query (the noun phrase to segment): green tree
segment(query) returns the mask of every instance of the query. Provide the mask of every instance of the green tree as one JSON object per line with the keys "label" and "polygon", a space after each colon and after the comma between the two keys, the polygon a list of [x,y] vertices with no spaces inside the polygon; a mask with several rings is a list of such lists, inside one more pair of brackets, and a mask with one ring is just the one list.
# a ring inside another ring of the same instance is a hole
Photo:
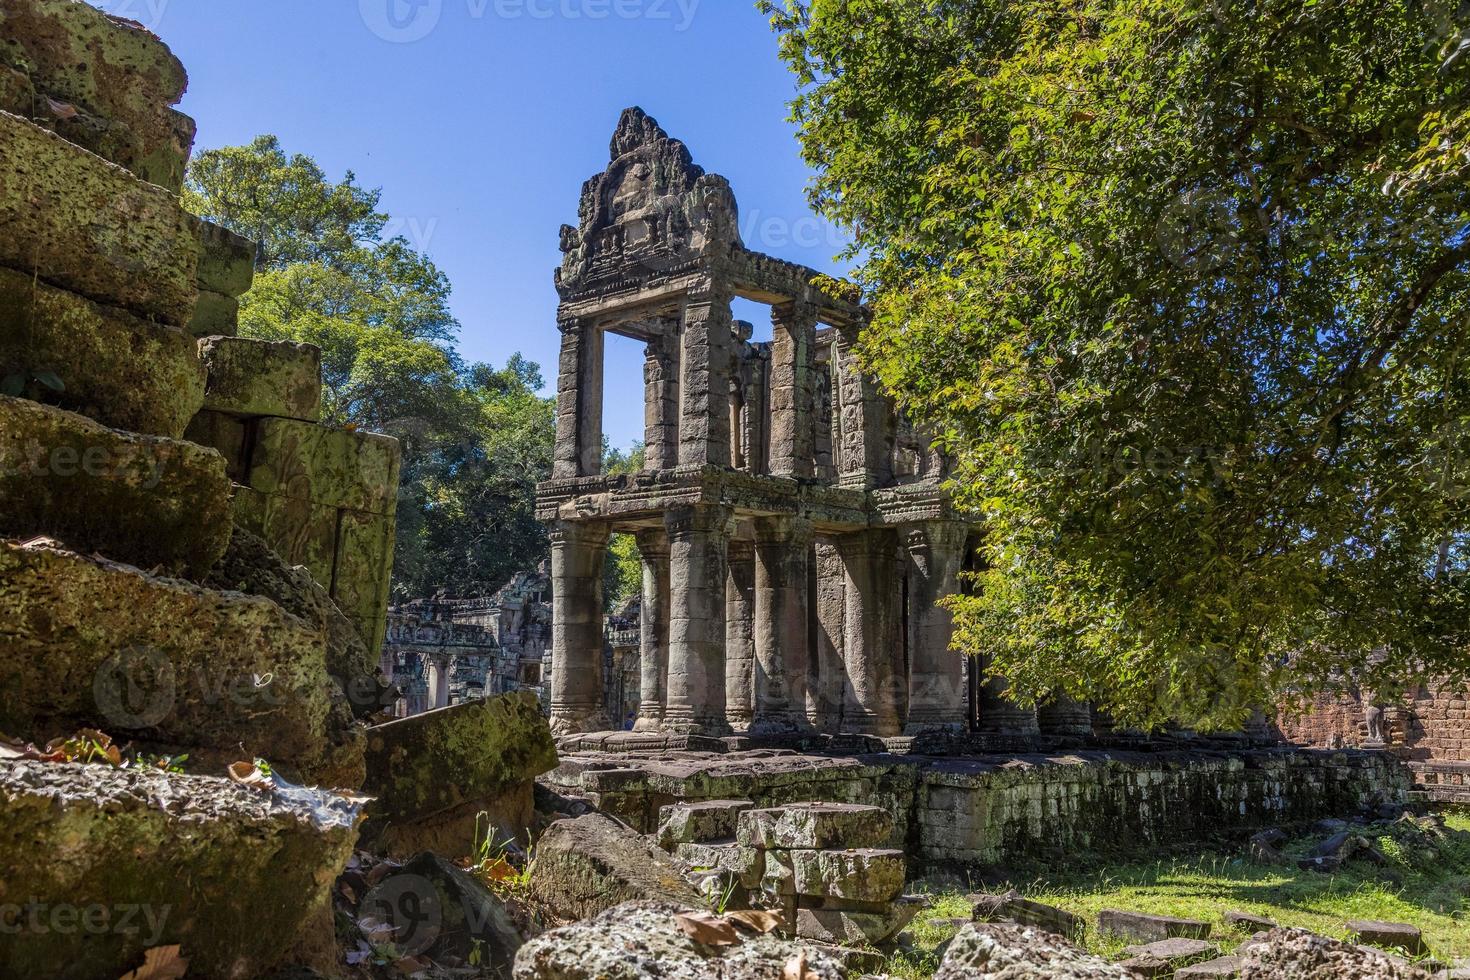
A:
{"label": "green tree", "polygon": [[[605,561],[604,582],[605,607],[610,611],[620,607],[642,591],[642,562],[635,536],[626,534],[614,534],[610,540]],[[628,452],[610,448],[605,439],[602,472],[609,476],[625,476],[642,472],[646,463],[646,448],[642,442],[636,442]]]}
{"label": "green tree", "polygon": [[793,106],[807,160],[818,169],[812,204],[851,231],[876,317],[862,344],[866,365],[955,460],[958,498],[984,516],[989,530],[973,595],[954,600],[961,649],[986,656],[1023,702],[1058,691],[1100,701],[1126,722],[1237,726],[1251,708],[1348,679],[1389,690],[1427,672],[1467,677],[1465,441],[1470,389],[1461,366],[1470,297],[1470,201],[1466,42],[1450,0],[933,0],[765,0],[800,88]]}
{"label": "green tree", "polygon": [[311,157],[286,155],[275,137],[263,136],[247,146],[205,151],[192,163],[184,199],[195,212],[260,242],[255,283],[241,303],[240,332],[244,337],[312,343],[322,349],[325,423],[388,433],[402,442],[403,459],[393,593],[402,600],[446,590],[461,595],[491,592],[517,571],[540,564],[548,545],[533,513],[535,483],[550,473],[554,429],[552,403],[537,393],[544,383],[537,366],[514,354],[504,369],[462,363],[454,344],[459,327],[449,307],[451,288],[446,276],[402,238],[383,238],[389,219],[379,208],[380,191],[358,188],[352,174],[333,184]]}

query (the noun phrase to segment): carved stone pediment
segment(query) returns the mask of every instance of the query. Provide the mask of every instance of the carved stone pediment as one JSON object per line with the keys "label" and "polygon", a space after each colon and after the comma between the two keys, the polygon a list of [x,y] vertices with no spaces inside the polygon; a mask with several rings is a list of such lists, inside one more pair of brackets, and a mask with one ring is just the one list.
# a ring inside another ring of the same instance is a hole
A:
{"label": "carved stone pediment", "polygon": [[578,227],[562,226],[561,243],[564,259],[557,276],[558,288],[564,298],[698,268],[701,262],[741,246],[736,203],[727,181],[695,165],[685,144],[668,136],[655,120],[636,107],[624,111],[612,140],[609,169],[587,181],[582,190]]}

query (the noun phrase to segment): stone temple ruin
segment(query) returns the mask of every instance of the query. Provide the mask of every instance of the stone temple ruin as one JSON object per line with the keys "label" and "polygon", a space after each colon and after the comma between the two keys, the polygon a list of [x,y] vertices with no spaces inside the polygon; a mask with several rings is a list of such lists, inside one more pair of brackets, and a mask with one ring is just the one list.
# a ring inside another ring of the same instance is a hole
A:
{"label": "stone temple ruin", "polygon": [[[844,284],[745,248],[739,235],[735,200],[726,180],[695,166],[686,147],[640,110],[628,109],[617,126],[608,169],[583,186],[579,227],[563,227],[558,324],[561,335],[554,475],[538,492],[538,514],[551,525],[555,633],[550,705],[553,730],[562,735],[614,728],[598,677],[603,643],[601,569],[609,536],[616,532],[636,535],[644,566],[638,731],[710,736],[811,731],[892,735],[966,726],[964,663],[949,652],[951,621],[935,601],[958,590],[972,528],[939,487],[946,466],[858,368],[853,350],[867,314]],[[604,337],[611,332],[645,343],[646,467],[630,478],[601,475]],[[750,327],[732,319],[734,297],[771,305],[773,341],[752,344]],[[1000,712],[991,721],[1010,725],[1013,715]]]}

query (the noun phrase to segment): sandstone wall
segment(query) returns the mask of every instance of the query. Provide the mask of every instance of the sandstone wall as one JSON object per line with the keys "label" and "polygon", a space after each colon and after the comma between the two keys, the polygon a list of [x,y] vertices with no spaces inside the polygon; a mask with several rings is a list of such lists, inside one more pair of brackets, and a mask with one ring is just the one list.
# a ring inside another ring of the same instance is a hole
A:
{"label": "sandstone wall", "polygon": [[[1385,733],[1391,750],[1405,759],[1418,761],[1470,762],[1470,691],[1436,685],[1422,688],[1400,704],[1386,710]],[[1301,717],[1279,719],[1278,726],[1284,737],[1295,744],[1323,747],[1331,745],[1360,746],[1366,737],[1366,725],[1363,705],[1357,697],[1323,695],[1316,699],[1310,711]]]}

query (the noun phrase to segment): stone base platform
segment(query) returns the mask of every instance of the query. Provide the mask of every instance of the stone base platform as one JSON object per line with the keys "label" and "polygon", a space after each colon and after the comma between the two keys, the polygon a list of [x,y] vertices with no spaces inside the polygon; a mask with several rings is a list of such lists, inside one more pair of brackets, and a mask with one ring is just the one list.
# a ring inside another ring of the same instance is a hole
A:
{"label": "stone base platform", "polygon": [[660,808],[673,803],[740,798],[765,809],[808,800],[879,805],[895,816],[890,847],[905,849],[913,866],[1001,865],[1025,859],[1049,860],[1076,853],[1244,838],[1261,829],[1317,820],[1407,798],[1411,776],[1401,763],[1385,753],[1280,749],[1086,750],[1066,753],[945,757],[883,753],[843,756],[774,749],[720,752],[678,751],[620,752],[563,750],[561,765],[539,781],[561,795],[583,798],[646,834],[656,831]]}

